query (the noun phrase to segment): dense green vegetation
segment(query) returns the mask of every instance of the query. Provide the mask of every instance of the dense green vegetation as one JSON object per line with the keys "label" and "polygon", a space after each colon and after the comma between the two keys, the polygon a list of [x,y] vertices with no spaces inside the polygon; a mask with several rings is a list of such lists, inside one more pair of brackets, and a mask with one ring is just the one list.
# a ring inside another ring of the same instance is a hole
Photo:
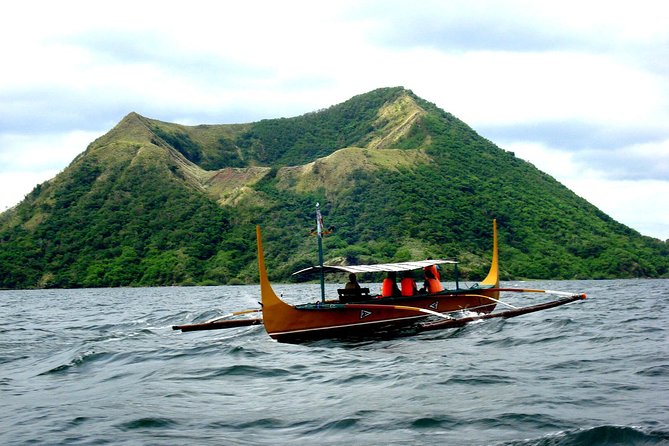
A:
{"label": "dense green vegetation", "polygon": [[248,164],[240,157],[241,150],[231,139],[223,137],[219,137],[212,150],[206,150],[201,144],[197,142],[186,132],[178,128],[168,129],[163,125],[153,125],[151,128],[155,135],[151,142],[160,146],[160,140],[173,148],[183,155],[186,159],[198,165],[206,170],[216,170],[228,167],[243,167]]}
{"label": "dense green vegetation", "polygon": [[[504,278],[539,278],[570,279],[667,276],[669,247],[664,243],[642,236],[614,221],[548,177],[543,177],[553,193],[547,195],[526,186],[543,175],[530,167],[513,174],[497,178],[489,185],[470,186],[467,178],[452,178],[454,185],[446,190],[440,179],[447,175],[442,166],[423,166],[414,171],[356,175],[356,188],[345,195],[328,199],[321,197],[288,200],[295,205],[272,208],[264,223],[272,228],[272,244],[266,250],[271,256],[277,278],[286,278],[289,273],[315,263],[315,241],[296,229],[313,227],[313,202],[325,203],[326,224],[336,226],[336,231],[325,239],[326,257],[331,260],[345,259],[351,264],[410,260],[418,258],[457,258],[462,261],[461,272],[468,279],[482,278],[488,268],[491,243],[491,220],[496,217],[500,233],[502,272]],[[270,225],[275,220],[290,222],[285,226]],[[499,189],[505,192],[500,198]]]}
{"label": "dense green vegetation", "polygon": [[[159,126],[153,126],[152,130],[155,134],[157,138],[160,138],[183,155],[187,159],[193,163],[198,164],[202,162],[202,148],[186,133],[182,131],[177,131],[169,132]],[[154,139],[154,144],[158,141]]]}
{"label": "dense green vegetation", "polygon": [[[68,181],[56,186],[40,186],[40,193],[50,192],[53,200],[39,205],[44,220],[30,231],[20,224],[2,232],[0,255],[0,286],[7,288],[40,287],[83,287],[212,283],[233,283],[246,276],[242,269],[253,261],[251,232],[244,227],[233,228],[230,223],[229,212],[202,195],[184,187],[173,177],[167,176],[155,166],[130,165],[125,161],[102,173],[94,159],[86,158],[73,168]],[[18,212],[22,220],[27,221],[32,215],[31,203],[27,201],[19,205]]]}
{"label": "dense green vegetation", "polygon": [[[398,261],[427,257],[456,257],[463,261],[461,270],[466,277],[480,278],[488,268],[492,218],[497,219],[501,237],[502,271],[505,278],[551,278],[555,279],[637,277],[666,277],[669,273],[669,245],[643,236],[613,220],[546,174],[482,138],[463,122],[425,101],[415,98],[420,105],[430,112],[397,146],[405,149],[420,144],[428,134],[433,140],[428,152],[435,162],[404,170],[351,172],[355,187],[337,192],[321,190],[321,196],[304,203],[296,212],[313,211],[313,202],[320,200],[330,223],[339,229],[325,240],[327,256],[333,260],[344,258],[350,263]],[[289,225],[277,237],[282,241],[275,248],[278,252],[281,278],[313,261],[313,243],[299,245],[304,235]],[[290,207],[283,208],[279,204],[273,219],[289,219]],[[276,191],[278,204],[287,196]]]}
{"label": "dense green vegetation", "polygon": [[296,165],[311,161],[317,158],[326,156],[343,147],[362,145],[375,129],[374,123],[379,108],[387,102],[391,101],[404,92],[402,88],[381,89],[355,97],[345,103],[317,112],[304,115],[298,118],[287,118],[261,121],[253,125],[251,129],[240,136],[236,144],[246,152],[246,158],[267,165]]}
{"label": "dense green vegetation", "polygon": [[[547,175],[487,141],[460,120],[401,88],[388,88],[357,96],[342,104],[296,118],[269,120],[236,127],[216,126],[185,127],[131,115],[93,144],[55,179],[36,187],[19,206],[0,215],[0,288],[131,286],[187,284],[251,283],[257,280],[254,225],[262,224],[271,279],[288,280],[292,272],[316,262],[316,239],[308,234],[314,226],[315,203],[320,201],[327,225],[337,227],[324,241],[327,260],[356,263],[436,257],[459,258],[464,277],[480,278],[488,269],[492,218],[498,219],[502,275],[506,278],[600,278],[669,276],[669,245],[644,236],[616,222]],[[306,164],[350,146],[362,147],[385,132],[400,131],[378,118],[380,107],[408,97],[425,112],[394,143],[393,147],[421,155],[400,162],[396,151],[355,163],[345,157],[321,160],[299,178],[282,166]],[[205,186],[208,170],[253,165],[272,166],[260,181],[228,185],[228,189],[245,187],[246,192],[233,201],[223,201]],[[194,165],[184,165],[177,152]]]}

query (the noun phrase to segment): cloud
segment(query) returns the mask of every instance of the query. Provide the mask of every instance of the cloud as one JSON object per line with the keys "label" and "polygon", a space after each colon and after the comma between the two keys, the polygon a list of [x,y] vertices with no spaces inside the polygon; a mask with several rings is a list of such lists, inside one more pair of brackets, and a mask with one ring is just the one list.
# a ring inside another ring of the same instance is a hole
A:
{"label": "cloud", "polygon": [[[608,179],[621,180],[655,180],[669,182],[669,139],[655,142],[634,144],[614,150],[605,151],[597,150],[588,150],[576,154],[576,159],[583,165],[597,166],[598,170],[604,172],[603,176]],[[660,199],[658,203],[661,207],[666,200]]]}
{"label": "cloud", "polygon": [[36,185],[40,184],[54,177],[60,170],[46,170],[42,171],[18,172],[0,172],[0,189],[4,190],[0,198],[0,213],[8,209],[17,204],[24,199],[27,194],[34,189]]}
{"label": "cloud", "polygon": [[[569,167],[574,171],[582,172],[586,169],[599,172],[598,177],[614,180],[654,180],[669,181],[669,136],[667,132],[657,128],[613,127],[604,127],[575,122],[551,122],[547,123],[529,123],[521,125],[487,128],[480,130],[481,135],[512,151],[518,150],[527,159],[543,159],[542,169],[551,169],[558,155],[575,163]],[[561,173],[558,177],[565,178],[565,174]]]}
{"label": "cloud", "polygon": [[101,135],[102,131],[73,131],[69,132],[38,135],[6,134],[0,134],[0,173],[16,172],[22,174],[35,171],[42,172],[50,172],[60,170],[71,162],[77,155],[85,150],[89,143]]}
{"label": "cloud", "polygon": [[75,131],[48,134],[30,135],[0,133],[0,198],[0,212],[18,203],[37,185],[54,177],[61,171],[96,138],[101,135],[101,131]]}
{"label": "cloud", "polygon": [[577,194],[593,203],[613,218],[645,235],[650,235],[661,240],[669,240],[669,208],[666,204],[666,198],[669,194],[669,181],[649,180],[612,180],[611,179],[587,178],[574,178],[564,181],[564,184]]}
{"label": "cloud", "polygon": [[[323,4],[304,0],[225,2],[194,0],[186,4],[121,1],[99,4],[77,0],[58,2],[14,1],[4,9],[0,37],[5,43],[0,81],[0,184],[22,184],[17,175],[39,181],[63,168],[94,139],[107,131],[131,110],[152,118],[188,124],[249,122],[269,118],[294,116],[326,107],[375,88],[401,85],[452,113],[501,147],[513,151],[567,184],[572,179],[591,180],[583,195],[597,205],[596,184],[606,190],[630,180],[662,190],[667,178],[667,144],[669,134],[669,9],[658,1],[616,2],[566,0],[560,3],[479,0],[427,1],[416,4],[395,0],[345,0]],[[646,213],[647,221],[665,221],[659,211]],[[12,201],[3,190],[0,203]]]}
{"label": "cloud", "polygon": [[578,41],[573,34],[555,27],[538,26],[536,18],[526,9],[516,9],[512,15],[507,13],[508,4],[500,2],[474,2],[470,1],[430,2],[429,8],[417,8],[405,2],[383,2],[366,3],[358,12],[369,18],[374,17],[376,25],[371,33],[371,37],[381,45],[393,47],[419,47],[432,48],[449,52],[454,51],[508,51],[519,52],[545,50],[558,50],[575,47]]}
{"label": "cloud", "polygon": [[532,2],[521,0],[494,1],[488,0],[454,0],[446,2],[436,0],[421,2],[420,7],[400,0],[363,1],[349,9],[348,17],[371,22],[370,37],[380,44],[392,47],[427,47],[449,52],[479,51],[530,52],[542,51],[619,52],[621,48],[637,48],[667,40],[669,36],[666,26],[669,13],[658,0],[642,0],[634,3],[597,1],[567,0],[558,3]]}
{"label": "cloud", "polygon": [[[434,54],[431,66],[434,71],[433,77],[440,77],[443,103],[449,102],[460,111],[460,115],[468,122],[481,126],[573,120],[612,125],[662,125],[667,114],[663,107],[667,99],[663,93],[661,85],[664,80],[624,65],[604,56],[573,53],[491,53],[477,52],[460,55]],[[429,85],[436,86],[434,81]]]}
{"label": "cloud", "polygon": [[587,150],[609,150],[622,149],[634,144],[644,143],[649,144],[662,142],[669,132],[665,129],[658,127],[647,127],[642,124],[619,127],[573,120],[567,121],[557,121],[530,122],[518,123],[511,125],[500,125],[482,126],[477,129],[481,134],[494,141],[501,143],[512,141],[538,142],[557,149],[572,152]]}
{"label": "cloud", "polygon": [[[519,157],[535,164],[537,168],[554,176],[562,181],[587,178],[592,181],[600,180],[604,182],[616,181],[620,182],[639,181],[647,181],[650,185],[654,181],[665,182],[669,183],[669,139],[657,143],[641,144],[628,146],[617,150],[588,150],[571,152],[558,149],[534,142],[510,142],[506,144],[500,144],[502,148],[513,152]],[[660,198],[658,205],[663,206],[666,200]]]}
{"label": "cloud", "polygon": [[[109,121],[132,111],[160,119],[196,122],[245,122],[278,116],[291,116],[329,105],[330,98],[347,99],[342,95],[326,96],[332,91],[338,70],[357,58],[347,56],[348,47],[355,48],[355,31],[328,15],[332,7],[315,6],[308,2],[269,3],[254,1],[234,4],[194,1],[186,9],[167,3],[158,8],[148,3],[121,1],[95,12],[84,2],[68,2],[58,7],[44,5],[43,14],[59,20],[44,20],[31,14],[30,3],[14,5],[15,15],[23,16],[26,25],[0,30],[0,37],[22,41],[7,55],[14,68],[0,72],[0,111],[11,118],[0,123],[0,131],[51,132],[55,129],[86,129],[93,122]],[[364,89],[348,88],[351,95],[361,93]],[[306,12],[313,14],[308,19],[302,15]]]}

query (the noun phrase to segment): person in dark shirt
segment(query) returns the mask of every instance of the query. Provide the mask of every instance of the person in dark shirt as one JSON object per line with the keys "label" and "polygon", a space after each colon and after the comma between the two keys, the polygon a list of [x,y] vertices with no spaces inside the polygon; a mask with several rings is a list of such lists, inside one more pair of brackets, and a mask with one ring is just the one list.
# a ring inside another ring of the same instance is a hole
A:
{"label": "person in dark shirt", "polygon": [[349,276],[349,280],[350,281],[345,284],[345,289],[359,289],[361,288],[358,282],[357,283],[357,278],[355,273],[350,273]]}

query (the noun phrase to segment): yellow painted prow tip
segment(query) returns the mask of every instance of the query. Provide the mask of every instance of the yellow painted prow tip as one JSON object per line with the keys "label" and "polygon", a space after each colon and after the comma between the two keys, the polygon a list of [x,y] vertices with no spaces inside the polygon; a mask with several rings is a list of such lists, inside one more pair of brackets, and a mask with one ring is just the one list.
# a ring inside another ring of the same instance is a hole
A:
{"label": "yellow painted prow tip", "polygon": [[260,225],[256,225],[256,230],[257,252],[257,258],[259,271],[260,281],[262,282],[263,275],[266,276],[266,272],[264,262],[264,255],[262,241],[262,236],[261,232]]}
{"label": "yellow painted prow tip", "polygon": [[256,229],[258,265],[261,294],[261,303],[263,311],[263,324],[267,332],[271,334],[280,322],[282,315],[290,306],[281,300],[274,291],[269,281],[265,265],[261,230],[259,225],[256,225]]}
{"label": "yellow painted prow tip", "polygon": [[[274,293],[269,282],[264,260],[264,255],[261,230],[259,225],[256,225],[257,251],[257,255],[259,278],[261,289],[261,297],[263,306],[269,303],[273,300],[271,297]],[[266,302],[266,298],[268,298],[270,302]]]}
{"label": "yellow painted prow tip", "polygon": [[493,219],[493,246],[492,259],[490,269],[488,274],[484,280],[481,283],[485,285],[490,285],[494,287],[499,287],[499,268],[498,245],[498,237],[497,230],[496,219]]}

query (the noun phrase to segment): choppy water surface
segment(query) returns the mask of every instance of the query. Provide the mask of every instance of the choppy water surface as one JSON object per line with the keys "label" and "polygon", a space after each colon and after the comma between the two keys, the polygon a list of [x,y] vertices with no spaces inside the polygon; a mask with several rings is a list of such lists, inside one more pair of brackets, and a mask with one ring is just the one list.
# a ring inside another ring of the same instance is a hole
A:
{"label": "choppy water surface", "polygon": [[[528,285],[588,293],[588,300],[507,320],[488,320],[457,329],[382,340],[319,341],[301,345],[281,344],[269,339],[262,326],[183,334],[170,329],[173,324],[203,321],[234,310],[257,307],[258,286],[236,287],[0,291],[0,444],[286,444],[291,443],[328,445],[343,444],[552,445],[669,444],[669,280],[539,282]],[[290,301],[297,301],[305,287],[312,299],[318,292],[318,286],[275,286]],[[538,295],[507,294],[502,298],[518,305],[534,303]]]}

